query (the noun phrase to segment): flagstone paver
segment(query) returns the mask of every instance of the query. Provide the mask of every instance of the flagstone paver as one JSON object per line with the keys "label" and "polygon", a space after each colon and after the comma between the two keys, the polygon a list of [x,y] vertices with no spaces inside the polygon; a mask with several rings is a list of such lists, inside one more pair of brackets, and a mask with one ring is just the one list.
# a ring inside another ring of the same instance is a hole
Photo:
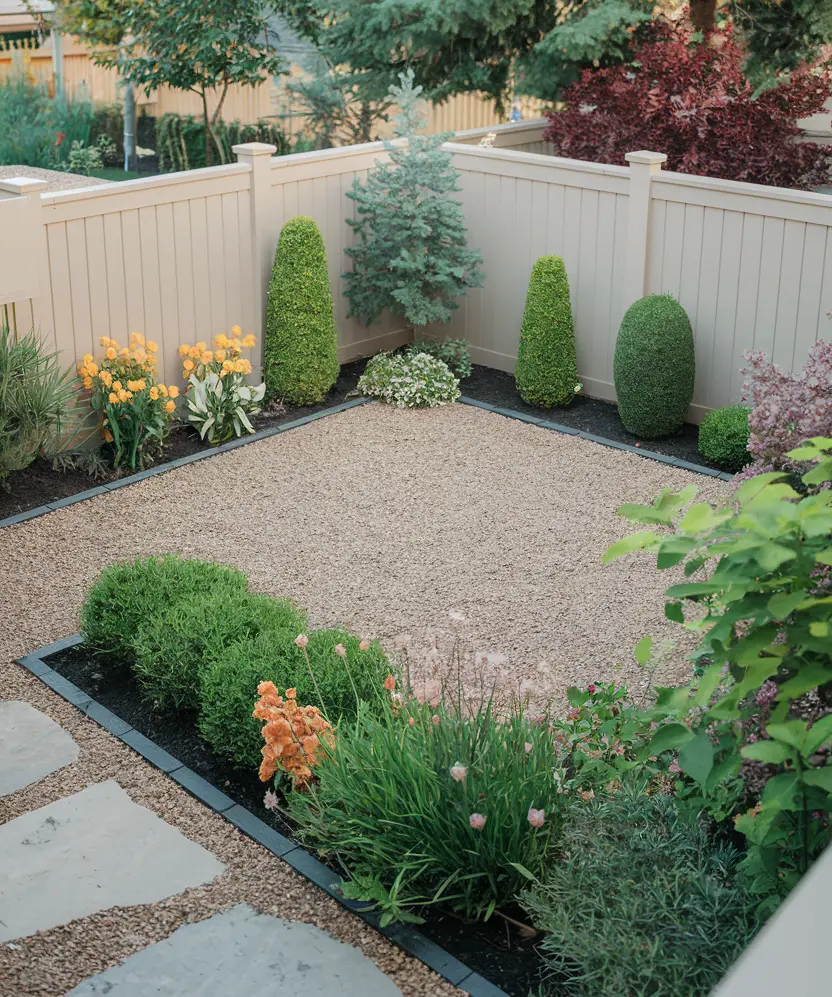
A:
{"label": "flagstone paver", "polygon": [[23,937],[108,908],[151,903],[214,880],[225,868],[217,858],[144,807],[137,805],[114,780],[108,780],[18,817],[0,828],[0,942]]}
{"label": "flagstone paver", "polygon": [[0,705],[0,797],[13,793],[39,780],[76,760],[80,750],[75,740],[53,720],[26,702],[18,701],[2,701]]}
{"label": "flagstone paver", "polygon": [[312,925],[289,922],[257,911],[247,904],[241,904],[200,922],[182,926],[168,938],[126,958],[122,963],[78,985],[65,997],[92,997],[101,993],[114,997],[146,997],[150,994],[164,994],[168,997],[193,997],[220,994],[224,997],[245,997],[257,993],[294,995],[303,993],[304,997],[401,997],[401,992],[365,955]]}

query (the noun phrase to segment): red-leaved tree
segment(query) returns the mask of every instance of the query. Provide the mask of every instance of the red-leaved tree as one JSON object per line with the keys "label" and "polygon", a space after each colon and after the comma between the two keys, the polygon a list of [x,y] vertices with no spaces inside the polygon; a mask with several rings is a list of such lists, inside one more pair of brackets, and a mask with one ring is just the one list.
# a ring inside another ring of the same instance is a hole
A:
{"label": "red-leaved tree", "polygon": [[802,135],[796,121],[821,111],[832,90],[830,70],[803,66],[780,85],[753,98],[753,88],[741,71],[745,55],[728,27],[714,31],[706,44],[697,44],[685,23],[656,25],[648,40],[635,46],[630,63],[597,70],[587,69],[564,93],[567,109],[549,115],[550,125],[545,135],[561,156],[622,165],[627,151],[649,150],[668,154],[668,170],[762,184],[807,189],[829,181],[832,164],[830,150],[798,139]]}

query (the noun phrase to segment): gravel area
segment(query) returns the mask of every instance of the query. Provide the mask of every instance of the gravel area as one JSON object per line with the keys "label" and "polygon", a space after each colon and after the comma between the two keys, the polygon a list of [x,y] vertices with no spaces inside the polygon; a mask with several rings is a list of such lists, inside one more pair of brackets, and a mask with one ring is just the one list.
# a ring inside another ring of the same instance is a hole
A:
{"label": "gravel area", "polygon": [[[308,609],[312,626],[341,623],[393,645],[406,643],[416,661],[447,655],[457,639],[465,652],[535,699],[559,695],[567,684],[621,676],[639,684],[630,649],[646,632],[661,640],[680,630],[664,619],[662,594],[674,573],[658,573],[647,558],[630,558],[602,567],[603,550],[628,530],[614,510],[624,501],[648,502],[662,488],[698,484],[705,498],[729,494],[725,483],[462,405],[421,412],[400,412],[377,404],[363,406],[0,532],[0,561],[4,566],[4,627],[0,637],[0,694],[26,700],[61,723],[82,747],[78,762],[0,801],[0,822],[106,778],[115,778],[133,797],[215,853],[229,868],[218,882],[152,906],[109,911],[23,941],[19,949],[0,948],[0,972],[5,996],[57,994],[178,927],[243,901],[279,916],[317,924],[370,955],[408,997],[459,994],[302,880],[16,666],[10,659],[74,631],[84,590],[106,563],[122,558],[167,551],[232,563],[249,573],[253,588],[292,597]],[[669,682],[688,672],[681,644],[666,657],[659,676]]]}
{"label": "gravel area", "polygon": [[107,180],[53,170],[27,166],[6,165],[0,167],[0,179],[5,179],[17,177],[28,177],[34,179],[46,180],[49,185],[44,192],[96,186],[112,182]]}

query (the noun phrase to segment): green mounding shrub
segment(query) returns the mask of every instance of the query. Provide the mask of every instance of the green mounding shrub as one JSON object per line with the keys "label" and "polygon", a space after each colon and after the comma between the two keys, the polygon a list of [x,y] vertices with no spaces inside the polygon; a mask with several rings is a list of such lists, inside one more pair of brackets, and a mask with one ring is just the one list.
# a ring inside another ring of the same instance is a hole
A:
{"label": "green mounding shrub", "polygon": [[81,627],[86,647],[98,655],[108,656],[117,662],[131,665],[135,662],[134,641],[141,626],[184,603],[204,600],[210,595],[227,599],[247,592],[247,580],[244,574],[226,565],[168,556],[143,558],[108,566],[89,590],[81,612]]}
{"label": "green mounding shrub", "polygon": [[541,948],[560,981],[566,981],[569,997],[663,997],[706,997],[754,936],[757,929],[756,898],[744,889],[735,872],[740,855],[728,845],[713,842],[698,819],[680,816],[671,797],[661,794],[645,795],[644,785],[627,783],[618,793],[573,806],[565,813],[558,860],[549,864],[545,878],[520,898],[535,925],[547,933]]}
{"label": "green mounding shrub", "polygon": [[693,395],[695,375],[695,349],[691,324],[682,306],[671,295],[650,295],[635,302],[624,315],[618,334],[614,358],[614,380],[621,420],[629,432],[642,438],[655,438],[672,435],[680,430]]}
{"label": "green mounding shrub", "polygon": [[471,343],[465,338],[452,339],[447,337],[442,341],[421,339],[407,345],[404,351],[406,356],[413,356],[423,352],[445,363],[455,377],[461,379],[469,377],[472,372],[472,364],[470,351]]}
{"label": "green mounding shrub", "polygon": [[339,371],[337,336],[325,247],[320,231],[313,219],[297,215],[283,226],[277,247],[268,295],[264,364],[267,399],[285,401],[293,405],[313,404],[321,401],[336,381]]}
{"label": "green mounding shrub", "polygon": [[289,810],[304,838],[325,854],[337,855],[351,877],[343,886],[346,896],[374,902],[382,911],[382,920],[420,921],[419,908],[437,901],[469,918],[484,918],[514,899],[526,880],[519,866],[538,877],[557,853],[562,802],[553,773],[559,765],[556,747],[546,725],[535,725],[517,710],[497,712],[487,701],[470,710],[463,704],[435,707],[408,700],[400,704],[386,697],[374,709],[363,703],[355,723],[343,719],[337,730],[334,753],[327,753],[315,770],[318,780],[308,791],[289,795]]}
{"label": "green mounding shrub", "polygon": [[577,368],[576,350],[568,281],[563,260],[556,256],[544,256],[537,260],[532,270],[521,329],[515,376],[518,392],[527,403],[544,407],[565,406],[571,403],[580,387]]}
{"label": "green mounding shrub", "polygon": [[[286,688],[296,687],[298,704],[319,706],[334,725],[343,717],[354,719],[356,712],[356,697],[369,702],[376,701],[391,666],[377,642],[362,652],[359,639],[341,630],[323,630],[310,632],[307,652],[315,678],[313,682],[306,659],[293,640],[303,629],[298,629],[290,635],[263,634],[228,645],[208,662],[202,677],[199,730],[213,750],[242,768],[255,770],[259,764],[264,743],[261,732],[262,723],[251,716],[260,681],[272,681],[282,694]],[[340,642],[347,650],[346,662],[333,651]]]}
{"label": "green mounding shrub", "polygon": [[160,708],[180,710],[196,709],[201,705],[201,680],[211,663],[224,654],[229,645],[262,636],[280,645],[288,645],[306,626],[306,619],[288,600],[274,600],[271,596],[242,592],[209,592],[157,611],[140,626],[133,640],[134,672],[144,694]]}
{"label": "green mounding shrub", "polygon": [[753,457],[748,450],[750,432],[749,425],[749,409],[743,405],[732,405],[723,407],[707,414],[699,427],[698,448],[703,457],[730,472],[739,472],[752,461]]}

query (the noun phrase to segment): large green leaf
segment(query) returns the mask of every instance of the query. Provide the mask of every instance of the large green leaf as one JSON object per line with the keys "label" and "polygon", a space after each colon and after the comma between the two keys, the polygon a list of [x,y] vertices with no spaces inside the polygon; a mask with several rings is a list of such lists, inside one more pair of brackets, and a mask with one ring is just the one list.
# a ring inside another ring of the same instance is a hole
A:
{"label": "large green leaf", "polygon": [[677,749],[687,742],[693,739],[694,735],[693,731],[688,727],[678,723],[670,723],[659,728],[645,750],[647,756],[658,755],[664,751]]}
{"label": "large green leaf", "polygon": [[809,730],[805,737],[804,746],[804,753],[808,756],[812,754],[832,738],[832,714],[828,714],[815,722]]}
{"label": "large green leaf", "polygon": [[649,663],[651,658],[653,643],[652,637],[648,635],[642,638],[636,645],[634,649],[634,655],[638,664],[643,667]]}
{"label": "large green leaf", "polygon": [[803,773],[803,782],[808,785],[817,787],[829,793],[832,793],[832,765],[826,765],[826,766],[809,770]]}
{"label": "large green leaf", "polygon": [[632,534],[615,543],[608,548],[603,557],[603,563],[606,564],[619,557],[624,556],[638,550],[644,549],[652,545],[657,538],[655,533],[643,531]]}
{"label": "large green leaf", "polygon": [[793,805],[794,795],[799,782],[798,772],[789,772],[775,776],[767,782],[761,797],[764,804],[782,809],[791,809]]}
{"label": "large green leaf", "polygon": [[795,750],[788,745],[777,741],[768,740],[751,743],[742,747],[741,753],[745,758],[770,764],[780,764],[789,759],[795,757]]}
{"label": "large green leaf", "polygon": [[770,598],[768,602],[768,610],[775,619],[780,620],[784,620],[805,600],[807,593],[804,589],[793,592],[785,593],[787,592],[778,593]]}
{"label": "large green leaf", "polygon": [[705,731],[701,729],[694,737],[683,744],[679,751],[678,758],[678,763],[685,773],[701,786],[704,786],[713,767],[714,759],[714,747]]}

